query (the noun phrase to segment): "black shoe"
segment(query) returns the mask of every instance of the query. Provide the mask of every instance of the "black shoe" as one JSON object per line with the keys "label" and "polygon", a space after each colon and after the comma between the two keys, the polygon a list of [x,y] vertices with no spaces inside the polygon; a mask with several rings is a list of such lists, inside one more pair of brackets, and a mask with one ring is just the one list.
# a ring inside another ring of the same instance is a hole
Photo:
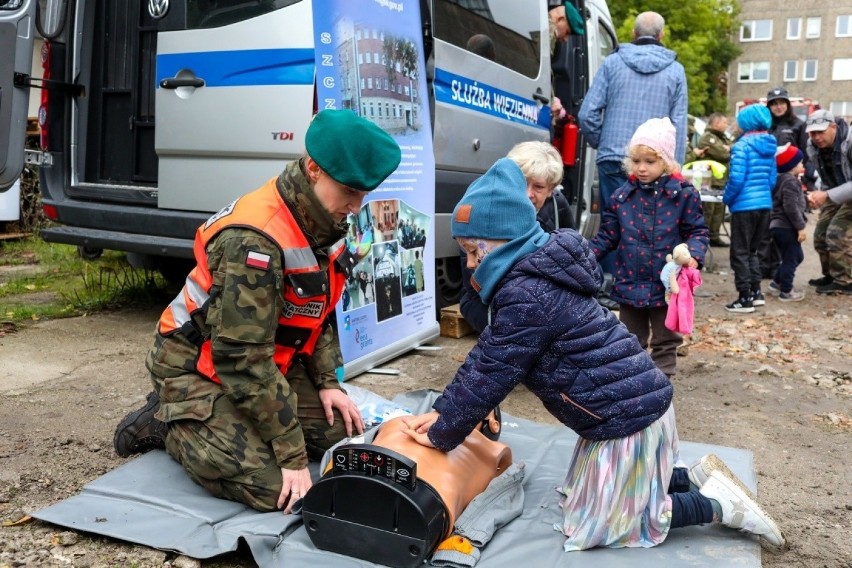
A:
{"label": "black shoe", "polygon": [[836,281],[832,281],[832,282],[823,286],[818,286],[816,290],[817,294],[852,294],[852,283],[848,284],[840,284]]}
{"label": "black shoe", "polygon": [[725,309],[730,312],[737,313],[751,313],[755,311],[755,309],[750,297],[742,297],[737,300],[725,306]]}
{"label": "black shoe", "polygon": [[168,431],[167,425],[154,417],[160,406],[159,396],[155,391],[148,395],[146,403],[143,407],[128,414],[119,424],[114,434],[114,447],[117,454],[124,458],[137,453],[143,453],[152,449],[164,449],[166,436]]}
{"label": "black shoe", "polygon": [[765,306],[765,298],[761,291],[757,290],[758,291],[752,291],[751,294],[750,299],[754,307]]}
{"label": "black shoe", "polygon": [[821,286],[825,286],[833,282],[833,277],[827,275],[819,278],[811,279],[808,282],[809,285],[817,287]]}
{"label": "black shoe", "polygon": [[716,239],[711,239],[709,244],[711,245],[709,246],[724,248],[730,247],[730,244],[720,238]]}

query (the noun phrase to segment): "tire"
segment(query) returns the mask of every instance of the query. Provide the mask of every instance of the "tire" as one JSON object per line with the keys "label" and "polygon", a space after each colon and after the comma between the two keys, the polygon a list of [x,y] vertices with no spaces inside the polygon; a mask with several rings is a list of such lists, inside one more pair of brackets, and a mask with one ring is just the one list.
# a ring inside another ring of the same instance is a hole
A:
{"label": "tire", "polygon": [[194,261],[189,259],[168,257],[158,257],[157,268],[165,280],[172,286],[182,286],[185,282],[187,276],[195,265]]}
{"label": "tire", "polygon": [[458,303],[462,290],[460,258],[458,257],[442,258],[436,259],[436,288],[438,315],[440,315],[440,309]]}
{"label": "tire", "polygon": [[95,260],[101,257],[103,253],[103,249],[100,248],[88,247],[80,245],[77,248],[78,255],[82,258],[90,261]]}

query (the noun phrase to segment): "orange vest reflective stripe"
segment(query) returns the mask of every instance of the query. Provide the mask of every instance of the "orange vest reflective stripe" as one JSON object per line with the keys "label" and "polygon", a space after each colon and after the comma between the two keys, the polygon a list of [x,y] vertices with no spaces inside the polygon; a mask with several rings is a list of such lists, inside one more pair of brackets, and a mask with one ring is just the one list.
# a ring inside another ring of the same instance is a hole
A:
{"label": "orange vest reflective stripe", "polygon": [[[158,327],[159,334],[168,335],[181,331],[192,341],[194,326],[191,316],[207,309],[212,283],[212,276],[208,265],[207,246],[220,232],[228,228],[245,228],[259,232],[277,245],[281,252],[283,264],[283,294],[284,308],[279,316],[278,327],[276,334],[274,360],[282,373],[286,373],[297,354],[312,354],[317,341],[322,333],[325,320],[333,311],[343,292],[345,278],[335,262],[346,247],[342,239],[328,249],[329,265],[327,271],[322,271],[307,239],[277,189],[276,178],[272,178],[262,187],[239,198],[214,215],[197,230],[193,247],[196,265],[189,274],[182,289],[161,316]],[[197,373],[219,383],[212,361],[210,340],[206,337],[200,345],[196,366]]]}

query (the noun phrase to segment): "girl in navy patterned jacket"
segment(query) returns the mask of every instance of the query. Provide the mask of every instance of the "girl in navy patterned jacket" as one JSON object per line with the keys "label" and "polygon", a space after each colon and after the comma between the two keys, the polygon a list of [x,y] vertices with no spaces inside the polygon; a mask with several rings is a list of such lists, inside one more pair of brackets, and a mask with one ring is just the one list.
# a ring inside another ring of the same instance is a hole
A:
{"label": "girl in navy patterned jacket", "polygon": [[467,253],[469,267],[474,270],[471,282],[491,311],[490,322],[452,381],[433,405],[433,412],[407,419],[409,435],[423,445],[450,452],[519,384],[524,384],[558,420],[580,435],[563,488],[565,551],[596,547],[651,547],[663,541],[671,528],[720,520],[725,525],[760,535],[778,546],[783,543],[782,533],[730,470],[712,454],[704,457],[690,469],[675,467],[679,459],[671,383],[636,340],[611,312],[600,306],[596,299],[603,275],[586,241],[573,229],[546,234],[536,221],[535,210],[523,191],[527,181],[513,160],[501,159],[470,187],[453,212],[452,234]]}
{"label": "girl in navy patterned jacket", "polygon": [[673,376],[676,370],[676,351],[683,340],[680,334],[667,328],[665,322],[668,309],[660,274],[666,263],[666,257],[678,244],[686,243],[692,258],[688,265],[693,268],[702,267],[709,240],[709,232],[705,224],[700,196],[693,186],[681,177],[674,156],[676,131],[669,118],[649,119],[637,129],[630,142],[624,165],[629,180],[612,195],[609,206],[603,211],[601,227],[590,245],[599,261],[614,249],[614,282],[610,297],[620,305],[620,319],[637,338],[643,347],[651,346],[651,358],[666,375]]}

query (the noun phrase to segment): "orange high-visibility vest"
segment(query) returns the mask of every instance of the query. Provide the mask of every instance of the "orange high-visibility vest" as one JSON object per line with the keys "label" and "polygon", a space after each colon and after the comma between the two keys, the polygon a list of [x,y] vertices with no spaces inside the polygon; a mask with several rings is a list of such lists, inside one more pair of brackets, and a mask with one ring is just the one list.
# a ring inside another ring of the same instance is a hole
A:
{"label": "orange high-visibility vest", "polygon": [[[327,271],[322,271],[308,241],[277,189],[275,177],[260,188],[239,198],[214,215],[197,230],[193,246],[196,265],[187,277],[184,287],[163,313],[159,321],[158,330],[161,335],[167,336],[183,330],[187,338],[197,334],[191,317],[196,313],[206,311],[212,285],[212,276],[208,265],[207,246],[220,232],[228,228],[245,228],[259,232],[277,245],[283,258],[284,308],[279,316],[275,342],[274,362],[285,375],[295,356],[301,354],[312,354],[327,317],[332,313],[343,292],[345,276],[334,263],[346,247],[342,239],[329,248],[329,265]],[[195,367],[199,374],[219,383],[212,361],[210,338],[202,338]],[[262,269],[270,264],[267,255],[247,250],[246,265]]]}

